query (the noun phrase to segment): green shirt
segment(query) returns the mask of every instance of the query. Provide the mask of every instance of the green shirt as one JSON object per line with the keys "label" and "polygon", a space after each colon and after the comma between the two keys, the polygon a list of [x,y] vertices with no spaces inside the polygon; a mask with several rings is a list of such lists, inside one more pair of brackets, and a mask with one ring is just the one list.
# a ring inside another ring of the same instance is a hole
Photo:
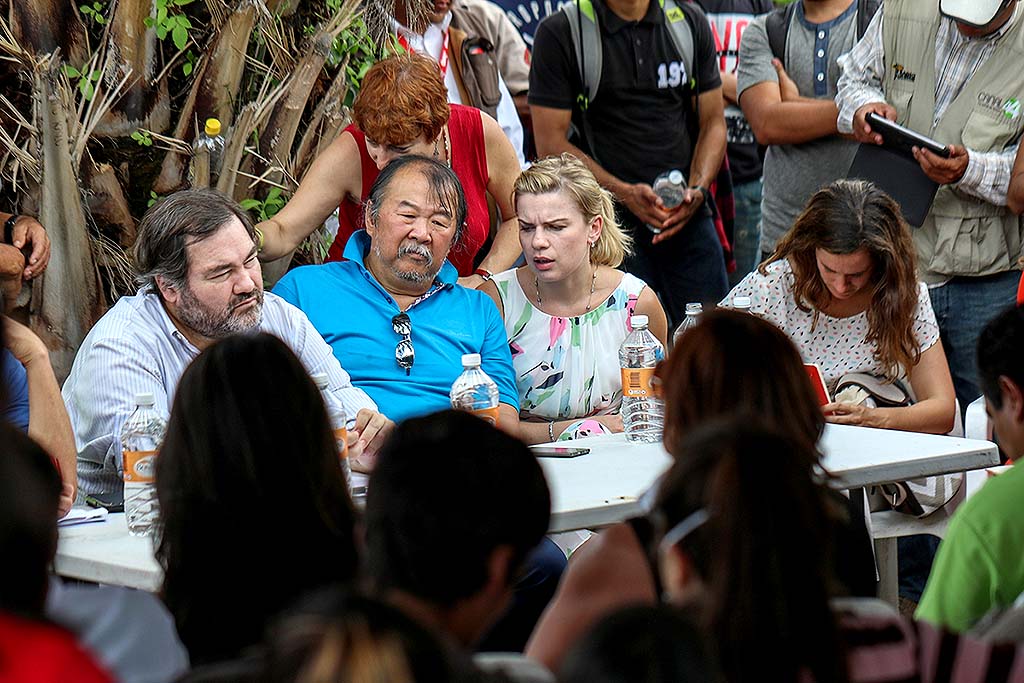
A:
{"label": "green shirt", "polygon": [[1024,521],[1020,509],[1024,494],[1024,466],[1016,466],[989,481],[956,512],[941,544],[915,617],[957,632],[966,631],[993,608],[1009,606],[1024,590]]}

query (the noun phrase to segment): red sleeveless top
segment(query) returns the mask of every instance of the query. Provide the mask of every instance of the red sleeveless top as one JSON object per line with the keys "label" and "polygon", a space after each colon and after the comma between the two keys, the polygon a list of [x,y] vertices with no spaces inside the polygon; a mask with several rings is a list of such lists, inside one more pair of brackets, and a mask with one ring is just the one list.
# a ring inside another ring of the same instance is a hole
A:
{"label": "red sleeveless top", "polygon": [[[467,202],[467,224],[458,244],[453,246],[448,258],[462,277],[473,274],[475,256],[489,236],[490,220],[486,196],[486,189],[489,179],[481,114],[478,109],[462,105],[450,104],[451,114],[448,124],[448,131],[450,139],[452,169],[461,181]],[[360,152],[362,175],[362,196],[359,205],[346,198],[339,206],[339,232],[329,250],[328,261],[343,260],[344,247],[352,233],[363,228],[363,206],[379,171],[366,150],[365,135],[351,124],[345,130],[353,135]]]}

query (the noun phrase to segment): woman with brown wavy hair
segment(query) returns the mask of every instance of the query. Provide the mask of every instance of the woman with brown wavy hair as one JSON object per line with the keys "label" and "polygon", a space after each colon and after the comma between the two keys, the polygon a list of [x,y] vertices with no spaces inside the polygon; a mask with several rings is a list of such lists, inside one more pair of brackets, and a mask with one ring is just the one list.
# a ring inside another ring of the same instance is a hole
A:
{"label": "woman with brown wavy hair", "polygon": [[818,365],[831,392],[842,376],[852,373],[869,373],[889,381],[908,380],[918,402],[908,407],[870,407],[839,402],[823,406],[828,422],[943,434],[953,429],[955,411],[954,390],[927,287],[917,280],[915,252],[910,232],[895,201],[869,182],[858,180],[838,180],[816,192],[768,261],[738,284],[722,304],[731,305],[736,296],[751,297],[751,311],[776,324],[792,338],[805,362]]}

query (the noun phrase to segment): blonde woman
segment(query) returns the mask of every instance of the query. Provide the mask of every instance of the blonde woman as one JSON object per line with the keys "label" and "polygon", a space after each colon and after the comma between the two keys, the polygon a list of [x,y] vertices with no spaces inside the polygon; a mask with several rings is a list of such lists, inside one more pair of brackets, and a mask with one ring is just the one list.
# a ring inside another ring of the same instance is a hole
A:
{"label": "blonde woman", "polygon": [[515,184],[513,198],[519,222],[519,237],[527,265],[496,274],[480,288],[494,300],[504,320],[512,354],[520,400],[522,436],[529,444],[623,430],[619,414],[622,392],[617,349],[631,330],[630,315],[648,315],[651,332],[665,344],[667,329],[666,316],[656,295],[644,282],[617,269],[630,248],[630,240],[617,225],[611,195],[601,187],[587,168],[574,156],[566,154],[542,159],[521,174]]}

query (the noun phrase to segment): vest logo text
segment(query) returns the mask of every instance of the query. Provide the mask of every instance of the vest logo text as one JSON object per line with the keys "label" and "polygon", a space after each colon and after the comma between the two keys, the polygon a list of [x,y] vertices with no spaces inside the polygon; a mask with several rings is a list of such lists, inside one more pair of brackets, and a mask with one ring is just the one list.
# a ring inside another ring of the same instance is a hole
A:
{"label": "vest logo text", "polygon": [[895,81],[903,81],[916,82],[916,74],[905,69],[903,65],[898,63],[893,65],[893,77]]}
{"label": "vest logo text", "polygon": [[978,96],[978,103],[983,108],[996,113],[1008,120],[1016,120],[1021,114],[1021,103],[1019,99],[1015,98],[1003,98],[989,93],[981,92]]}

